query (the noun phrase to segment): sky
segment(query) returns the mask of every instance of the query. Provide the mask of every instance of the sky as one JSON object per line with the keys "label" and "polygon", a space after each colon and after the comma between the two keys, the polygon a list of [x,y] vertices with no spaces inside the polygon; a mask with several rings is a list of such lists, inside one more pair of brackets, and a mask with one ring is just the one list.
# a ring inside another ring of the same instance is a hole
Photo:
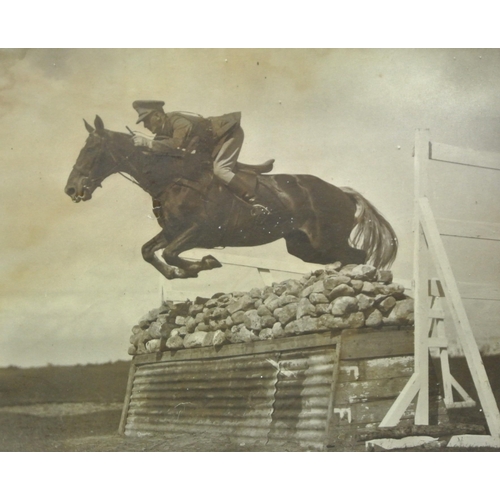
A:
{"label": "sky", "polygon": [[[149,310],[160,304],[160,278],[156,270],[141,259],[141,246],[159,231],[148,195],[120,176],[109,177],[89,202],[73,204],[63,190],[71,169],[88,135],[81,120],[92,122],[98,114],[108,129],[126,132],[125,126],[140,130],[132,104],[135,99],[162,99],[167,111],[182,110],[212,116],[241,110],[245,140],[240,160],[249,163],[275,158],[275,173],[310,173],[339,186],[351,186],[372,202],[393,225],[401,246],[393,269],[395,281],[412,279],[413,149],[416,128],[430,129],[431,140],[471,149],[500,152],[500,50],[494,49],[1,49],[0,54],[0,256],[0,366],[93,363],[126,359],[131,328]],[[497,177],[487,175],[482,181],[459,169],[442,176],[436,184],[436,195],[449,212],[468,216],[456,202],[468,189],[474,189],[490,209],[485,212],[490,222],[500,222],[494,207],[500,185]],[[175,289],[198,295],[245,289],[260,285],[257,273],[227,265],[192,280],[170,283]],[[227,254],[282,261],[292,266],[298,260],[288,255],[283,241],[259,248],[222,250]],[[480,274],[497,284],[500,268],[492,260],[486,270],[478,270],[483,257],[462,262],[468,274]],[[498,250],[489,246],[487,259]]]}

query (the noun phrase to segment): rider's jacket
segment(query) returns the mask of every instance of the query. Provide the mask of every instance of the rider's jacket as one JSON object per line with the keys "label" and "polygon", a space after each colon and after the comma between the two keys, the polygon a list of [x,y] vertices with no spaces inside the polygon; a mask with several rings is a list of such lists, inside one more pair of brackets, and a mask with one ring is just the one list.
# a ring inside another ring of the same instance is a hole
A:
{"label": "rider's jacket", "polygon": [[157,133],[152,145],[153,151],[159,153],[167,153],[175,149],[186,149],[196,137],[196,150],[200,152],[206,152],[212,154],[218,146],[231,132],[235,126],[239,126],[241,119],[241,113],[237,112],[231,113],[216,117],[211,117],[205,118],[199,115],[185,112],[171,112],[164,115],[161,130]]}

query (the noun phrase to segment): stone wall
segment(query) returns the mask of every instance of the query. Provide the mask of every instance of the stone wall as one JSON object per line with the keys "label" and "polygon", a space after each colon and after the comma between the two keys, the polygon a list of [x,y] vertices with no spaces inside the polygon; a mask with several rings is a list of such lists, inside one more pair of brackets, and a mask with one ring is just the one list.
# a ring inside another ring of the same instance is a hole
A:
{"label": "stone wall", "polygon": [[209,299],[199,297],[194,300],[180,303],[166,302],[159,308],[151,311],[132,329],[130,355],[197,347],[216,346],[228,343],[251,342],[328,331],[361,328],[380,328],[384,326],[413,326],[413,300],[404,294],[404,286],[394,283],[391,272],[368,265],[343,265],[336,263],[303,276],[300,280],[291,279],[262,288],[255,288],[247,292],[218,293]]}

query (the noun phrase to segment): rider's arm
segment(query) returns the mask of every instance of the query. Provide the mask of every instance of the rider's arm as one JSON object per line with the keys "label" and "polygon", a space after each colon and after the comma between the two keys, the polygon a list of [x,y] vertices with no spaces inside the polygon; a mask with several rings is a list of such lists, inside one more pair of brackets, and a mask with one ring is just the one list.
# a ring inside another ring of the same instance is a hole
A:
{"label": "rider's arm", "polygon": [[192,128],[191,122],[182,116],[176,116],[171,120],[173,130],[172,137],[157,135],[152,143],[151,149],[155,152],[161,153],[164,152],[168,152],[185,146],[186,139],[191,132]]}

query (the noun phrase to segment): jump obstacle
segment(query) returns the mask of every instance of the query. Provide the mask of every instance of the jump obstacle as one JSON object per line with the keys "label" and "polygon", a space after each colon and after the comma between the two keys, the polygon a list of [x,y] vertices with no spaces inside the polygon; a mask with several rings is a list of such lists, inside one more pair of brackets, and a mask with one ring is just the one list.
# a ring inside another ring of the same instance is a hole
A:
{"label": "jump obstacle", "polygon": [[[465,434],[454,436],[447,445],[451,447],[500,447],[500,415],[464,304],[443,240],[443,236],[455,238],[474,238],[477,242],[500,241],[500,224],[451,219],[435,218],[430,198],[438,199],[446,194],[442,192],[437,193],[430,187],[429,176],[433,169],[452,164],[458,167],[454,183],[460,183],[460,172],[458,166],[462,168],[487,169],[491,175],[500,175],[500,154],[479,152],[431,142],[429,130],[416,130],[414,165],[414,276],[415,324],[415,370],[411,378],[382,421],[379,427],[392,427],[397,425],[408,406],[417,397],[414,421],[416,425],[429,425],[429,359],[431,351],[438,351],[441,365],[445,407],[449,409],[469,407],[476,404],[450,372],[448,347],[451,333],[450,327],[445,331],[445,321],[447,313],[452,320],[456,337],[463,351],[486,419],[490,434],[486,436]],[[468,201],[463,199],[455,199],[456,204]],[[454,399],[454,389],[459,396],[459,400]],[[484,184],[484,191],[492,187]],[[493,213],[499,212],[491,207]],[[467,184],[461,190],[467,190]]]}

